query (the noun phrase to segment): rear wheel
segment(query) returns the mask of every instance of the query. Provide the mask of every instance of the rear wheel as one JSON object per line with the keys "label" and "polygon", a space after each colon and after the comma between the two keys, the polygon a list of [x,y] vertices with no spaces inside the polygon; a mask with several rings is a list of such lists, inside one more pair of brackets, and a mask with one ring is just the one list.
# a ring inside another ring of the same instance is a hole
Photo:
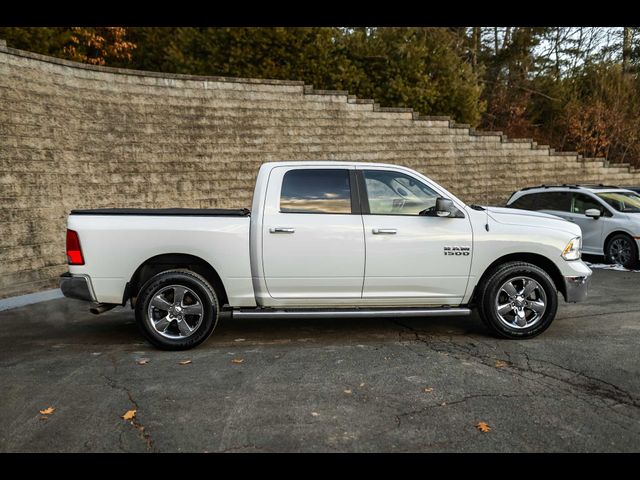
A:
{"label": "rear wheel", "polygon": [[552,280],[546,272],[535,265],[523,262],[510,262],[496,268],[483,283],[479,292],[479,313],[482,320],[494,335],[505,338],[530,338],[538,335],[548,328],[554,319],[556,314],[558,302],[557,290]]}
{"label": "rear wheel", "polygon": [[617,264],[629,269],[633,268],[638,263],[638,255],[636,243],[632,238],[624,234],[616,234],[608,241],[605,250],[605,257],[608,263]]}
{"label": "rear wheel", "polygon": [[195,347],[208,338],[216,326],[219,314],[219,305],[215,291],[205,278],[189,270],[181,269],[162,272],[154,276],[142,287],[136,303],[135,315],[138,326],[147,340],[158,348],[169,350],[183,350]]}

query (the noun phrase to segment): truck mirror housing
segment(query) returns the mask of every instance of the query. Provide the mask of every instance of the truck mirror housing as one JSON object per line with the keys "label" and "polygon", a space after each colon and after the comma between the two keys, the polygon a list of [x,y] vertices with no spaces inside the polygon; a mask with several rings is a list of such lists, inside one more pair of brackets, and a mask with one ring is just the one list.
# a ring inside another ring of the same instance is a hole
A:
{"label": "truck mirror housing", "polygon": [[439,217],[450,217],[455,216],[456,210],[457,210],[452,201],[452,200],[443,197],[439,197],[436,201],[436,215]]}

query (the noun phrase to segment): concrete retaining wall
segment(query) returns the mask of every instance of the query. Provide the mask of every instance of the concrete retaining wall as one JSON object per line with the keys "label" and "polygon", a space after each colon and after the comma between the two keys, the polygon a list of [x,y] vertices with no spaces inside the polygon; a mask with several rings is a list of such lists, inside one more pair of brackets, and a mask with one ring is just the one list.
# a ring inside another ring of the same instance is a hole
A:
{"label": "concrete retaining wall", "polygon": [[395,163],[409,166],[436,180],[468,202],[504,202],[512,191],[530,184],[580,182],[616,184],[640,184],[640,172],[625,165],[607,166],[604,159],[582,158],[574,153],[559,153],[525,139],[508,139],[499,132],[476,132],[445,117],[423,117],[408,109],[383,109],[370,100],[361,100],[340,91],[316,91],[300,82],[187,76],[89,66],[12,49],[0,44],[0,222],[3,234],[0,238],[0,298],[42,290],[57,285],[57,276],[66,270],[64,247],[65,217],[72,208],[107,207],[250,207],[255,176],[261,162],[283,160],[351,160]]}

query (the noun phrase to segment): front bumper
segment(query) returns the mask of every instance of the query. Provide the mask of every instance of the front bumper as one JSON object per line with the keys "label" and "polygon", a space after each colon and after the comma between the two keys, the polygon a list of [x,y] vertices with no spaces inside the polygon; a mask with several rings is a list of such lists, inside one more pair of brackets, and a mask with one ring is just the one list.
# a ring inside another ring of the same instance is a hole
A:
{"label": "front bumper", "polygon": [[585,276],[564,276],[565,288],[565,298],[566,302],[572,303],[584,301],[587,297],[589,286],[591,282],[591,275]]}
{"label": "front bumper", "polygon": [[92,302],[96,302],[90,279],[87,275],[73,275],[67,272],[60,276],[60,288],[64,296],[71,298]]}

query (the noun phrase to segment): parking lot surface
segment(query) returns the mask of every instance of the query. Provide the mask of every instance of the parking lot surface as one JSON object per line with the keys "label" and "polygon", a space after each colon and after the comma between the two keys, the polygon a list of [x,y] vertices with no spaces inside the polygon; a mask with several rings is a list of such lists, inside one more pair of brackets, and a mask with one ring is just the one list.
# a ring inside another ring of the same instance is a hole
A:
{"label": "parking lot surface", "polygon": [[[558,318],[543,335],[523,342],[491,338],[475,314],[464,318],[312,320],[221,320],[212,337],[194,351],[166,352],[153,349],[139,334],[128,306],[94,317],[83,303],[65,298],[0,312],[0,452],[93,452],[118,451],[263,452],[280,451],[360,452],[383,451],[556,452],[640,451],[640,273],[595,269],[589,300],[579,304],[560,303]],[[121,418],[128,411],[136,411],[132,421]],[[38,413],[53,406],[51,414]]]}

